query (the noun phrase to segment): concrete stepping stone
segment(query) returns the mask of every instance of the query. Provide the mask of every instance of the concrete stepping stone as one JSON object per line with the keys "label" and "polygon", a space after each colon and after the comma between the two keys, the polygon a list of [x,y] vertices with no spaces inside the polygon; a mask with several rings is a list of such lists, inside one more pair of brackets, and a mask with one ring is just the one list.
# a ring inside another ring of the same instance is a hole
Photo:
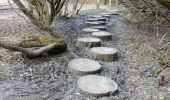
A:
{"label": "concrete stepping stone", "polygon": [[95,61],[91,59],[81,58],[77,58],[72,60],[68,63],[68,67],[71,72],[78,74],[86,74],[98,72],[101,68],[101,64],[100,66],[99,62]]}
{"label": "concrete stepping stone", "polygon": [[102,31],[106,31],[106,29],[107,31],[106,26],[102,25],[100,26],[93,26],[90,28],[98,29]]}
{"label": "concrete stepping stone", "polygon": [[88,53],[90,58],[98,60],[106,61],[110,62],[108,61],[113,61],[117,60],[118,56],[118,50],[114,48],[104,47],[94,47],[90,49]]}
{"label": "concrete stepping stone", "polygon": [[86,22],[86,24],[92,26],[105,25],[107,23],[104,21],[95,21],[93,22]]}
{"label": "concrete stepping stone", "polygon": [[97,47],[101,46],[101,39],[91,37],[88,37],[84,38],[79,38],[77,41],[77,45],[80,47],[89,47],[89,48],[93,47]]}
{"label": "concrete stepping stone", "polygon": [[100,31],[99,29],[91,28],[85,28],[83,29],[82,30],[82,31],[90,33]]}
{"label": "concrete stepping stone", "polygon": [[77,83],[79,88],[83,91],[89,94],[98,95],[105,95],[112,92],[116,92],[118,89],[118,84],[109,78],[101,76],[95,75],[86,75],[88,76],[84,76],[78,79]]}
{"label": "concrete stepping stone", "polygon": [[107,41],[112,40],[112,36],[111,33],[104,31],[101,31],[97,32],[93,32],[92,35],[93,37],[98,38],[102,40],[103,40]]}

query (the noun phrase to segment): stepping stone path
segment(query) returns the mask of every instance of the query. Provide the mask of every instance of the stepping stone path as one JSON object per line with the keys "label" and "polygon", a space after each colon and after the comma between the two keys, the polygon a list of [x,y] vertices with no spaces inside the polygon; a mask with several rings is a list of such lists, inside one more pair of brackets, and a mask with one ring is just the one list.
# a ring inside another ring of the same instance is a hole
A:
{"label": "stepping stone path", "polygon": [[[109,61],[113,61],[117,60],[118,54],[118,53],[117,49],[113,48],[105,47],[100,47],[101,45],[101,41],[104,40],[111,40],[112,38],[112,37],[111,33],[107,32],[106,31],[106,26],[103,26],[106,24],[107,18],[109,18],[112,16],[110,15],[116,14],[115,12],[113,13],[103,13],[102,16],[98,15],[94,15],[88,16],[86,23],[87,24],[91,26],[90,28],[85,28],[81,30],[87,33],[92,33],[92,37],[83,38],[79,38],[77,41],[78,46],[81,47],[90,47],[88,54],[91,59],[83,58],[78,58],[71,60],[68,64],[68,68],[71,72],[81,74],[90,74],[101,71],[101,67],[102,67],[96,60]],[[110,93],[110,92],[114,92],[118,90],[118,84],[116,83],[112,80],[108,78],[103,76],[93,75],[89,75],[81,77],[80,77],[77,82],[79,88],[83,91],[90,94],[100,95],[104,95]],[[94,59],[96,59],[95,60],[91,60]]]}
{"label": "stepping stone path", "polygon": [[89,51],[89,54],[90,58],[97,59],[95,60],[109,61],[113,61],[117,60],[118,54],[118,53],[117,49],[113,48],[105,47],[93,47],[95,48],[91,48]]}
{"label": "stepping stone path", "polygon": [[107,31],[106,26],[93,26],[90,28],[94,28],[102,31],[106,31],[106,29]]}
{"label": "stepping stone path", "polygon": [[90,37],[86,37],[88,38],[79,38],[77,41],[77,45],[81,47],[89,47],[89,48],[93,47],[97,47],[101,46],[101,39]]}
{"label": "stepping stone path", "polygon": [[90,33],[100,31],[99,29],[91,28],[85,28],[81,30],[88,33]]}
{"label": "stepping stone path", "polygon": [[104,31],[101,31],[97,32],[93,32],[92,35],[93,37],[98,38],[102,40],[103,40],[107,41],[112,40],[112,36],[111,33]]}
{"label": "stepping stone path", "polygon": [[104,21],[95,21],[91,22],[86,22],[86,24],[92,26],[101,25],[105,25],[107,23]]}
{"label": "stepping stone path", "polygon": [[69,68],[71,72],[73,72],[77,74],[86,74],[98,72],[101,68],[101,64],[100,66],[99,62],[95,61],[91,59],[81,58],[77,58],[72,60],[68,63],[68,68]]}
{"label": "stepping stone path", "polygon": [[84,76],[80,78],[79,79],[77,83],[80,89],[88,93],[98,95],[103,95],[107,94],[111,92],[114,92],[118,90],[118,86],[117,83],[116,83],[112,80],[109,78],[101,76],[95,75],[86,75],[88,76]]}

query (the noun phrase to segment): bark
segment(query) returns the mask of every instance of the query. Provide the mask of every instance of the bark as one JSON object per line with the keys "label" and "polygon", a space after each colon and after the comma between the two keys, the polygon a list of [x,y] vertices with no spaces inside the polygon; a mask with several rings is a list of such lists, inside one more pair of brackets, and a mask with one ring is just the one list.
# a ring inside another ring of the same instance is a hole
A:
{"label": "bark", "polygon": [[82,2],[79,8],[77,9],[76,14],[77,15],[83,6],[85,2],[85,0],[82,0]]}
{"label": "bark", "polygon": [[[58,34],[57,34],[54,32],[53,31],[50,27],[50,25],[52,22],[51,18],[52,19],[54,19],[54,15],[53,15],[55,12],[55,15],[60,11],[65,1],[66,0],[56,0],[56,2],[54,2],[54,5],[57,6],[53,8],[55,9],[51,9],[51,13],[50,16],[48,16],[50,19],[48,23],[46,21],[46,24],[42,23],[45,22],[47,17],[45,17],[41,19],[40,18],[40,17],[37,18],[34,14],[33,16],[33,13],[29,12],[31,11],[25,7],[20,0],[13,0],[14,2],[23,13],[30,19],[31,23],[32,23],[42,30],[49,32],[50,35],[56,38],[63,38]],[[37,12],[41,14],[38,16],[40,16],[44,14],[45,13],[49,13],[47,12],[41,13],[41,11],[39,11],[41,7],[39,8],[37,8],[39,12]],[[58,3],[57,5],[57,1],[61,1]],[[39,5],[41,4],[36,4]],[[48,8],[43,8],[46,9]]]}
{"label": "bark", "polygon": [[109,0],[109,7],[113,6],[112,5],[112,0]]}
{"label": "bark", "polygon": [[96,0],[96,9],[100,9],[100,0]]}
{"label": "bark", "polygon": [[72,15],[76,15],[77,8],[78,6],[78,1],[80,0],[76,0],[72,2],[74,3],[73,4]]}

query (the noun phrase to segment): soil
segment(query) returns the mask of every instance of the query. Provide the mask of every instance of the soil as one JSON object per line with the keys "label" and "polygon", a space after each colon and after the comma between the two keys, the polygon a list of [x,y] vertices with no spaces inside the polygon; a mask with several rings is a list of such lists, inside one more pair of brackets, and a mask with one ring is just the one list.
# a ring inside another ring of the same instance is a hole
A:
{"label": "soil", "polygon": [[[76,75],[68,71],[67,66],[68,62],[72,59],[76,57],[81,57],[88,58],[87,54],[88,48],[81,49],[77,45],[77,38],[79,38],[91,36],[91,34],[87,33],[81,31],[81,29],[88,27],[85,23],[88,14],[92,14],[87,12],[85,14],[69,18],[58,19],[55,24],[55,31],[56,31],[63,35],[69,46],[69,51],[65,53],[58,55],[49,55],[39,58],[31,59],[23,58],[21,54],[17,52],[14,52],[0,48],[1,69],[0,70],[0,100],[162,100],[165,95],[170,95],[170,89],[167,85],[163,86],[158,86],[158,78],[157,69],[159,66],[157,62],[153,56],[154,50],[152,49],[156,46],[158,38],[162,37],[162,34],[158,37],[153,32],[149,34],[148,32],[144,32],[143,27],[142,30],[137,28],[138,26],[123,22],[119,16],[113,15],[107,22],[107,29],[112,35],[113,40],[108,42],[102,42],[102,46],[109,47],[113,47],[118,49],[119,57],[118,61],[112,62],[107,62],[99,61],[103,68],[102,68],[101,72],[96,74],[108,77],[114,80],[118,83],[119,87],[118,91],[115,93],[111,93],[108,95],[99,96],[95,95],[91,95],[83,92],[78,88],[77,83],[78,78],[82,75]],[[35,30],[35,27],[23,19],[23,17],[16,15],[7,19],[0,19],[0,36],[18,35],[25,34],[30,34],[39,33],[39,31]],[[170,40],[170,36],[166,36],[167,40]],[[70,51],[74,53],[68,52]]]}

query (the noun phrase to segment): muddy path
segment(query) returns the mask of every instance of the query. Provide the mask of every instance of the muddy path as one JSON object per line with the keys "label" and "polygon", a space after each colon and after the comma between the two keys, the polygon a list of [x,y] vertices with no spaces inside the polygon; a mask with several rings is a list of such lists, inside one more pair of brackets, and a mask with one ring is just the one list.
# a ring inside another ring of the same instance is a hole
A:
{"label": "muddy path", "polygon": [[[89,95],[81,91],[77,86],[77,79],[82,76],[70,73],[67,69],[67,63],[76,56],[69,52],[59,55],[48,56],[40,58],[34,59],[22,59],[22,62],[19,62],[19,64],[5,64],[5,68],[6,74],[8,78],[4,80],[0,80],[0,100],[141,100],[146,100],[153,96],[153,98],[160,97],[163,95],[168,93],[170,89],[168,88],[161,90],[157,86],[157,76],[155,68],[159,66],[158,65],[152,55],[152,51],[148,47],[153,44],[154,37],[152,38],[148,37],[147,35],[142,33],[144,31],[135,29],[130,25],[123,22],[118,16],[114,15],[112,18],[107,21],[107,29],[113,36],[113,40],[108,42],[102,42],[102,46],[113,47],[119,49],[119,57],[118,61],[114,62],[105,62],[99,61],[103,67],[101,73],[96,74],[108,77],[114,80],[118,83],[119,87],[118,91],[109,95],[105,96],[99,96]],[[85,24],[85,20],[88,14],[82,15],[73,17],[68,19],[59,19],[55,25],[55,30],[60,33],[64,36],[69,46],[69,50],[74,52],[78,57],[88,58],[87,54],[88,48],[81,49],[76,45],[76,41],[78,37],[86,37],[91,35],[81,31],[81,29],[87,27]],[[16,59],[21,56],[15,56],[13,62],[17,61]],[[15,55],[20,55],[19,53]]]}

